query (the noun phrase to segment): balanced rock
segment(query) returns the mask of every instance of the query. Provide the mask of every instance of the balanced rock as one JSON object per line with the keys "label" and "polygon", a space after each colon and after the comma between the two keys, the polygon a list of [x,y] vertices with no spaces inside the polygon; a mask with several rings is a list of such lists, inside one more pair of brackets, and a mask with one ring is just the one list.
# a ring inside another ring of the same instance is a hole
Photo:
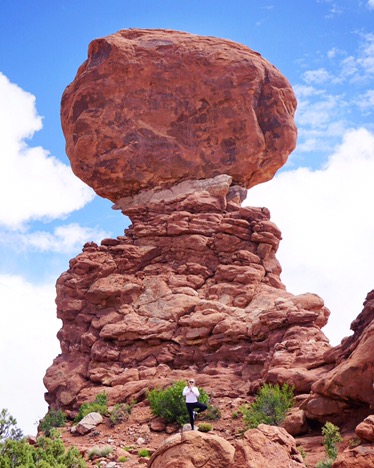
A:
{"label": "balanced rock", "polygon": [[296,106],[296,100],[289,82],[279,71],[259,54],[243,45],[227,40],[167,30],[123,30],[92,42],[89,47],[88,58],[79,69],[75,79],[63,94],[61,113],[67,151],[74,173],[102,196],[114,202],[145,189],[169,186],[187,179],[206,179],[222,174],[229,174],[235,183],[248,188],[272,178],[277,170],[285,163],[296,142],[296,129],[293,118]]}
{"label": "balanced rock", "polygon": [[[354,334],[333,350],[322,330],[330,315],[321,298],[312,293],[294,295],[288,292],[280,279],[281,267],[276,256],[282,232],[270,219],[269,209],[241,206],[248,188],[271,178],[295,146],[296,132],[293,119],[296,103],[290,84],[270,63],[246,47],[228,41],[163,30],[128,30],[91,42],[88,60],[82,65],[73,83],[66,89],[62,102],[62,122],[73,171],[100,195],[109,199],[133,221],[123,236],[85,245],[82,253],[70,261],[69,268],[57,281],[57,314],[63,325],[58,334],[62,351],[45,374],[46,402],[74,417],[83,403],[94,400],[98,393],[106,392],[109,404],[145,400],[148,389],[167,386],[194,373],[198,376],[198,384],[219,399],[249,399],[264,382],[293,385],[300,410],[288,419],[294,434],[308,430],[304,423],[316,418],[321,422],[354,415],[361,421],[373,411],[373,291],[368,297],[364,311],[353,324]],[[249,452],[248,446],[242,450],[244,463]],[[288,446],[282,434],[272,435],[279,439]],[[293,466],[299,463],[292,448]],[[270,435],[253,433],[259,440]]]}

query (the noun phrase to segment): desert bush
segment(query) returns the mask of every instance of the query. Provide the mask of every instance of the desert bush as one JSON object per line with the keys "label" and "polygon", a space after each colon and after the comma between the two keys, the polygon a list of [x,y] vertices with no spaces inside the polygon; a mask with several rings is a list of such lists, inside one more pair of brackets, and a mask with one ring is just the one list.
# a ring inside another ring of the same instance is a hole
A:
{"label": "desert bush", "polygon": [[39,437],[35,446],[28,444],[26,439],[18,440],[8,439],[4,442],[0,444],[0,468],[13,468],[17,467],[28,468],[87,468],[87,465],[76,447],[70,447],[69,450],[66,450],[60,437],[60,433],[55,429],[51,429],[50,437]]}
{"label": "desert bush", "polygon": [[52,408],[51,408],[46,415],[41,421],[40,426],[41,430],[45,433],[46,436],[49,436],[51,429],[54,428],[62,427],[65,425],[66,421],[66,416],[61,409],[56,410]]}
{"label": "desert bush", "polygon": [[212,430],[213,428],[213,427],[210,423],[206,423],[202,422],[203,423],[199,423],[198,428],[199,431],[202,432],[208,432]]}
{"label": "desert bush", "polygon": [[0,443],[7,439],[20,440],[23,436],[22,430],[17,427],[17,421],[13,416],[9,414],[7,409],[3,408],[0,413]]}
{"label": "desert bush", "polygon": [[242,412],[241,409],[240,409],[233,411],[232,416],[233,419],[238,419],[242,416]]}
{"label": "desert bush", "polygon": [[330,468],[337,457],[338,450],[337,448],[337,444],[342,441],[339,428],[330,422],[326,422],[322,429],[323,439],[323,443],[325,450],[326,456],[325,460],[319,462],[316,466],[316,468]]}
{"label": "desert bush", "polygon": [[287,412],[293,405],[293,388],[287,384],[285,384],[281,387],[278,385],[264,384],[258,393],[253,403],[248,405],[242,405],[240,409],[243,415],[243,418],[246,428],[256,428],[260,423],[278,426],[284,421]]}
{"label": "desert bush", "polygon": [[[148,392],[147,396],[152,413],[156,416],[162,417],[169,422],[176,422],[181,425],[188,423],[189,419],[184,396],[182,395],[183,389],[186,383],[182,380],[175,383],[171,386],[163,390],[161,389],[154,389]],[[209,395],[201,388],[200,393],[199,401],[208,405]]]}
{"label": "desert bush", "polygon": [[95,447],[91,449],[88,453],[88,459],[91,460],[95,459],[96,458],[105,458],[109,456],[113,451],[113,448],[109,446],[104,446],[106,447]]}
{"label": "desert bush", "polygon": [[140,457],[144,457],[149,458],[151,455],[150,451],[146,449],[140,449],[138,452],[138,456]]}
{"label": "desert bush", "polygon": [[90,402],[86,402],[82,404],[76,417],[74,421],[78,422],[84,418],[88,414],[92,412],[97,412],[104,416],[108,413],[107,400],[107,395],[105,392],[97,395],[94,401]]}
{"label": "desert bush", "polygon": [[349,440],[349,446],[350,448],[354,448],[360,445],[361,445],[362,441],[359,437],[356,437]]}
{"label": "desert bush", "polygon": [[119,403],[115,405],[111,411],[109,411],[109,418],[112,424],[115,425],[120,423],[126,420],[131,413],[133,408],[135,404],[136,403],[132,402],[128,404],[126,403]]}
{"label": "desert bush", "polygon": [[301,455],[304,461],[306,459],[307,455],[303,447],[300,447],[297,449]]}

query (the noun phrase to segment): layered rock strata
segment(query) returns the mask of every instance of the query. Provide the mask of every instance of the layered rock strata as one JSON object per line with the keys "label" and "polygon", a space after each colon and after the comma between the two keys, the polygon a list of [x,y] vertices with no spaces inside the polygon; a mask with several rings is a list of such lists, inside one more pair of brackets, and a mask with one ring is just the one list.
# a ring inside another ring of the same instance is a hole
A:
{"label": "layered rock strata", "polygon": [[311,394],[303,405],[309,418],[322,420],[332,420],[338,423],[343,423],[350,419],[359,421],[362,415],[374,414],[374,290],[367,295],[362,312],[358,316],[351,325],[352,335],[344,339],[340,345],[326,352],[323,358],[326,363],[330,363],[332,369],[322,375],[312,386]]}
{"label": "layered rock strata", "polygon": [[265,208],[240,207],[246,190],[232,184],[231,176],[224,175],[202,181],[186,181],[166,190],[145,191],[122,204],[121,209],[132,218],[132,224],[123,237],[103,240],[100,246],[93,243],[86,244],[82,253],[70,262],[70,269],[57,280],[57,314],[64,324],[58,335],[62,350],[45,376],[48,403],[66,410],[76,410],[82,402],[105,390],[113,402],[134,398],[143,399],[147,389],[159,385],[163,386],[178,378],[184,378],[192,372],[199,374],[199,383],[218,396],[243,396],[255,391],[264,380],[286,382],[294,384],[297,392],[309,392],[312,384],[327,368],[321,357],[331,347],[320,328],[325,325],[329,313],[321,299],[313,293],[295,296],[287,292],[279,277],[281,269],[275,255],[282,235]]}

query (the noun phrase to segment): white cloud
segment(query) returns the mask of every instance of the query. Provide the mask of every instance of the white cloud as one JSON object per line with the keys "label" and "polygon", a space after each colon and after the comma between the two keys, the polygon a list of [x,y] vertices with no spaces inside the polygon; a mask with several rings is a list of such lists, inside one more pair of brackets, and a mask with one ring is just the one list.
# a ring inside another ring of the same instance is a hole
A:
{"label": "white cloud", "polygon": [[368,5],[369,9],[374,9],[374,0],[368,0],[367,7]]}
{"label": "white cloud", "polygon": [[0,73],[0,154],[1,162],[0,183],[0,224],[16,229],[29,221],[39,219],[54,219],[63,217],[73,211],[81,208],[94,198],[94,192],[73,175],[69,166],[63,164],[41,147],[29,147],[25,140],[32,137],[35,132],[42,128],[42,119],[37,114],[35,107],[35,97],[10,82],[6,76]]}
{"label": "white cloud", "polygon": [[341,49],[334,47],[327,52],[327,57],[330,59],[332,59],[340,55],[345,55],[345,51]]}
{"label": "white cloud", "polygon": [[372,182],[374,171],[374,135],[363,128],[346,132],[339,148],[331,156],[323,169],[314,171],[304,168],[279,173],[273,180],[249,190],[246,204],[253,206],[267,206],[272,214],[272,219],[282,231],[283,239],[277,254],[283,269],[282,278],[288,290],[296,294],[308,291],[317,293],[322,297],[332,312],[329,322],[324,331],[333,344],[338,344],[343,337],[350,334],[349,327],[351,323],[361,311],[366,294],[373,288],[372,275],[372,260],[374,256],[374,219],[371,214],[371,205],[374,198],[374,186]]}
{"label": "white cloud", "polygon": [[47,369],[60,351],[56,335],[61,323],[56,319],[55,292],[55,285],[51,284],[36,286],[29,283],[19,276],[5,275],[0,275],[0,295],[2,303],[0,321],[2,333],[0,343],[0,372],[2,382],[0,386],[0,408],[6,407],[17,420],[17,425],[27,434],[36,434],[36,422],[44,416],[48,409],[43,397],[46,390],[42,381]]}
{"label": "white cloud", "polygon": [[304,81],[308,84],[320,84],[328,82],[334,79],[334,78],[325,68],[321,68],[319,69],[306,71],[303,76]]}
{"label": "white cloud", "polygon": [[45,231],[22,232],[17,234],[6,232],[0,233],[0,244],[8,245],[9,248],[15,247],[18,252],[23,250],[45,252],[55,252],[65,254],[70,254],[81,249],[84,243],[92,241],[98,243],[104,238],[110,237],[110,233],[98,228],[98,229],[83,227],[75,223],[68,224],[56,227],[52,233]]}
{"label": "white cloud", "polygon": [[369,33],[364,35],[364,41],[361,47],[361,52],[360,56],[357,61],[357,62],[362,68],[365,75],[371,77],[374,73],[374,33]]}
{"label": "white cloud", "polygon": [[343,80],[348,79],[357,75],[358,71],[357,61],[356,60],[353,56],[351,56],[344,58],[341,62],[341,69],[340,76],[341,76]]}
{"label": "white cloud", "polygon": [[368,114],[374,111],[374,89],[370,89],[372,90],[369,90],[365,93],[359,96],[355,103],[363,112]]}

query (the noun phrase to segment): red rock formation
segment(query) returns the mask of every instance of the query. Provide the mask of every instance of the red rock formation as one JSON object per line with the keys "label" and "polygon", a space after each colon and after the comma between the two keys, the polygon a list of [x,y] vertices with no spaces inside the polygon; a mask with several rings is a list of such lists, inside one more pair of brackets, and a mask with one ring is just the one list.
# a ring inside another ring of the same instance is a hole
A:
{"label": "red rock formation", "polygon": [[297,450],[295,441],[284,429],[262,424],[258,428],[247,431],[241,440],[232,445],[220,436],[213,434],[206,434],[198,432],[190,431],[175,435],[166,440],[156,451],[152,456],[148,464],[149,468],[185,468],[201,466],[208,468],[224,467],[229,468],[262,468],[266,466],[281,468],[300,468],[305,467],[301,454]]}
{"label": "red rock formation", "polygon": [[70,261],[70,269],[60,277],[57,283],[57,310],[63,326],[59,334],[62,352],[45,376],[48,403],[66,410],[76,410],[82,402],[104,390],[114,402],[135,397],[143,398],[146,389],[158,385],[166,385],[177,378],[185,378],[192,369],[199,373],[199,383],[219,396],[242,396],[255,391],[264,380],[283,381],[286,376],[299,393],[309,392],[316,375],[320,374],[325,364],[322,360],[323,353],[331,347],[320,329],[327,321],[328,311],[319,297],[312,294],[294,296],[286,291],[279,277],[281,269],[275,255],[281,236],[279,229],[272,223],[267,208],[241,208],[242,190],[231,185],[231,177],[223,175],[210,180],[185,182],[166,190],[149,191],[132,198],[123,208],[131,217],[133,222],[124,237],[104,240],[101,246],[86,244],[81,255]]}
{"label": "red rock formation", "polygon": [[343,422],[355,416],[360,418],[362,414],[367,413],[374,410],[374,290],[367,295],[363,310],[350,327],[355,332],[349,337],[344,339],[340,345],[326,352],[323,358],[326,363],[331,363],[332,368],[329,372],[323,373],[320,377],[312,386],[312,395],[308,398],[305,408],[309,417],[320,421],[333,420],[337,422]]}
{"label": "red rock formation", "polygon": [[132,224],[123,236],[102,241],[100,246],[89,242],[57,281],[57,313],[63,324],[58,334],[62,351],[45,375],[46,401],[73,416],[81,404],[105,390],[111,403],[144,399],[148,388],[167,385],[196,372],[200,385],[216,398],[246,400],[263,382],[288,383],[295,387],[298,409],[287,419],[288,429],[297,435],[307,430],[308,419],[338,421],[353,417],[364,419],[373,409],[373,292],[369,295],[363,312],[353,324],[354,335],[333,350],[321,330],[330,315],[321,298],[311,293],[295,296],[287,292],[280,278],[281,268],[275,256],[282,235],[265,208],[241,207],[247,188],[271,178],[294,147],[296,134],[293,118],[295,99],[288,82],[256,52],[232,42],[167,31],[123,31],[91,43],[88,59],[63,95],[62,118],[67,148],[75,173],[131,218]]}
{"label": "red rock formation", "polygon": [[211,178],[221,174],[229,174],[236,183],[249,187],[270,179],[286,161],[296,142],[296,130],[293,118],[296,102],[291,86],[278,70],[258,54],[247,47],[227,40],[172,31],[132,29],[120,31],[115,34],[94,41],[89,45],[88,59],[80,68],[74,81],[65,91],[62,101],[62,124],[67,143],[66,148],[74,172],[100,195],[115,202],[140,190],[174,185],[182,180]]}

